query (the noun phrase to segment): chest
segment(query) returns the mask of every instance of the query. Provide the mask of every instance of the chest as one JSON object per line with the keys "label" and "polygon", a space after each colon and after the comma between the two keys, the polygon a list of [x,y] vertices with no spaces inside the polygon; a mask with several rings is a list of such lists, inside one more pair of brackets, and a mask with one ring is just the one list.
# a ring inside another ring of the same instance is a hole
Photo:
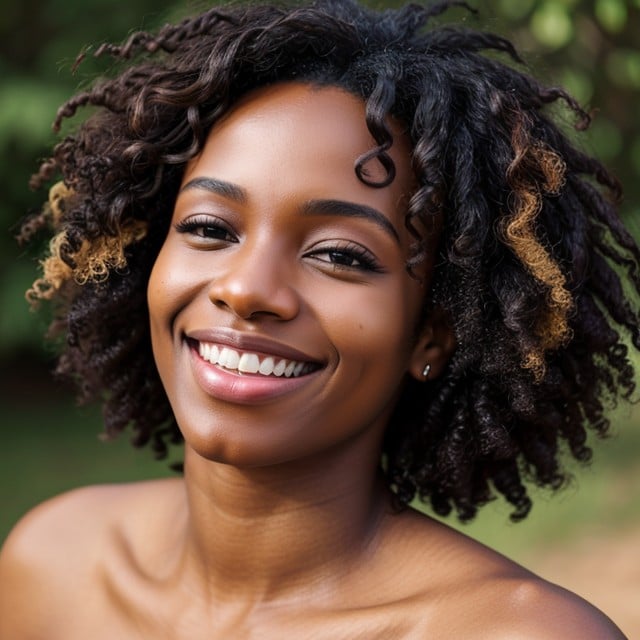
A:
{"label": "chest", "polygon": [[[300,640],[416,640],[425,638],[427,616],[410,606],[394,604],[361,608],[347,608],[334,609],[309,602],[304,606],[271,607],[250,607],[241,603],[204,605],[196,595],[190,599],[170,597],[166,594],[121,593],[106,593],[104,598],[95,599],[91,610],[70,618],[62,637],[66,640],[84,640],[89,637],[93,640],[135,640],[152,638],[158,640]],[[98,599],[103,603],[96,607]]]}

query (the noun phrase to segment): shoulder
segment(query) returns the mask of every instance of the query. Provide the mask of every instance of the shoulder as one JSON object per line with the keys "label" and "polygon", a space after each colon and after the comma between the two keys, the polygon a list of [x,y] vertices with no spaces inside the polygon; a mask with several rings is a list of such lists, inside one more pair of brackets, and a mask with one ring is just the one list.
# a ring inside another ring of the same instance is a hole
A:
{"label": "shoulder", "polygon": [[139,516],[146,497],[157,492],[155,483],[137,483],[131,484],[94,486],[73,490],[42,503],[26,514],[17,524],[9,535],[0,553],[0,637],[51,638],[52,629],[65,627],[62,623],[68,620],[70,611],[77,610],[78,596],[82,594],[83,608],[88,613],[96,601],[96,587],[100,582],[102,570],[122,545],[121,541],[127,537],[131,519]]}
{"label": "shoulder", "polygon": [[412,596],[404,601],[413,610],[406,612],[424,634],[438,637],[540,640],[624,640],[624,636],[609,618],[582,598],[537,576],[522,566],[457,531],[420,514],[409,514],[401,528],[410,535],[403,539],[402,549],[394,548],[394,563],[406,584],[408,579]]}
{"label": "shoulder", "polygon": [[102,530],[106,516],[99,510],[99,505],[110,492],[108,488],[90,487],[69,492],[40,504],[25,515],[12,530],[0,553],[0,637],[14,637],[27,638],[48,637],[51,628],[56,628],[59,614],[67,609],[59,605],[71,596],[71,590],[82,589],[87,569],[103,544],[105,534]]}
{"label": "shoulder", "polygon": [[577,595],[569,591],[533,575],[532,576],[489,581],[484,599],[488,627],[493,629],[491,636],[497,640],[519,638],[526,640],[624,640],[625,636],[605,614]]}

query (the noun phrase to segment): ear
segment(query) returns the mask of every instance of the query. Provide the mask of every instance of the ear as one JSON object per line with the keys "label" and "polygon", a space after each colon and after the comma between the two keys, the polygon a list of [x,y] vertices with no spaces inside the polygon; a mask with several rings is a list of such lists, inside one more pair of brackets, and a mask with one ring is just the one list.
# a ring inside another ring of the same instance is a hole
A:
{"label": "ear", "polygon": [[[442,372],[456,348],[456,340],[451,320],[448,315],[440,307],[431,310],[424,323],[410,357],[409,372],[413,377],[421,382],[438,377]],[[426,365],[429,365],[427,377],[424,374]]]}

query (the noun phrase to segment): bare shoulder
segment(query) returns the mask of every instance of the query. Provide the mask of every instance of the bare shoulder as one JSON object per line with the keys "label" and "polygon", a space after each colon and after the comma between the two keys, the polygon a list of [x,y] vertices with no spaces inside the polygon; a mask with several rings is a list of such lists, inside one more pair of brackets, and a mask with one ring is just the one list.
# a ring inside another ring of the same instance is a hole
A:
{"label": "bare shoulder", "polygon": [[624,640],[625,636],[606,615],[580,597],[535,575],[524,567],[453,529],[420,514],[409,514],[396,527],[404,534],[399,538],[402,547],[393,549],[396,567],[404,578],[410,577],[412,596],[402,601],[414,611],[406,611],[424,633],[438,637],[544,640]]}
{"label": "bare shoulder", "polygon": [[99,606],[96,597],[101,570],[116,552],[119,542],[128,535],[128,528],[135,527],[135,519],[140,518],[143,505],[159,491],[160,484],[167,481],[93,486],[70,491],[40,504],[25,515],[12,530],[0,552],[0,637],[41,638],[52,638],[52,629],[69,618],[70,603],[75,602],[77,610],[78,595],[82,594],[83,607],[88,614],[93,606]]}
{"label": "bare shoulder", "polygon": [[525,640],[624,640],[625,636],[605,614],[577,595],[569,591],[535,576],[490,581],[487,599],[488,610],[494,612],[492,623],[495,627],[492,638],[521,638]]}

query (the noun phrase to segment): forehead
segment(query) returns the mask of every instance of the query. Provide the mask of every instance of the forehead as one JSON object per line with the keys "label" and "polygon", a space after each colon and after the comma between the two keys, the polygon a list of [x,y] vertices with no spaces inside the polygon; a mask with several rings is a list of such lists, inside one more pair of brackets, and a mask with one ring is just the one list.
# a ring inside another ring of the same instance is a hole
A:
{"label": "forehead", "polygon": [[[273,189],[303,185],[317,197],[339,197],[341,191],[350,191],[344,196],[379,200],[379,206],[395,206],[412,191],[414,180],[411,168],[411,147],[399,124],[389,119],[387,123],[395,139],[389,152],[396,166],[396,178],[389,188],[373,188],[360,181],[355,173],[355,163],[361,155],[378,146],[366,125],[364,101],[338,87],[319,87],[301,83],[286,83],[259,89],[245,96],[214,126],[201,153],[188,164],[184,181],[202,174],[231,181],[250,188],[258,179],[263,187],[271,180]],[[380,181],[387,173],[376,159],[366,163],[365,172],[369,180]]]}

